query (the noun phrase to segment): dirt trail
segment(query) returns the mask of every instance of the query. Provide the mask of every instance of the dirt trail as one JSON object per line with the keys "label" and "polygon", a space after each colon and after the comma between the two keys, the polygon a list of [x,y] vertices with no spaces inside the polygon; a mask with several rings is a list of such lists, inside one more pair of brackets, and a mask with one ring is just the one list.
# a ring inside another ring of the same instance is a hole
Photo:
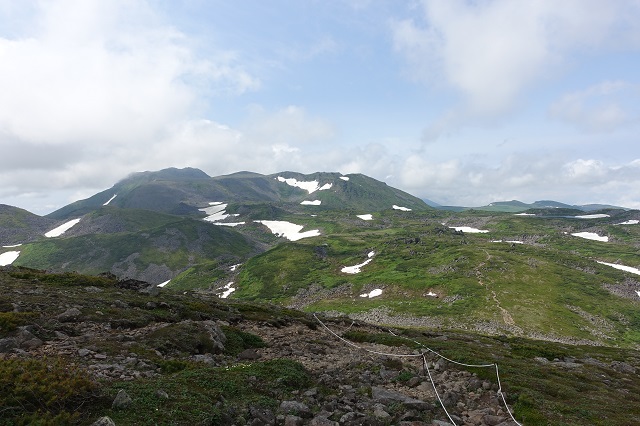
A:
{"label": "dirt trail", "polygon": [[520,334],[523,331],[518,327],[510,314],[507,309],[506,309],[501,306],[496,293],[494,290],[490,290],[488,285],[484,283],[481,268],[492,259],[492,255],[486,250],[484,250],[486,257],[485,261],[481,262],[475,269],[475,271],[479,284],[484,287],[491,291],[492,298],[495,302],[496,306],[501,312],[502,318],[505,324],[515,328]]}

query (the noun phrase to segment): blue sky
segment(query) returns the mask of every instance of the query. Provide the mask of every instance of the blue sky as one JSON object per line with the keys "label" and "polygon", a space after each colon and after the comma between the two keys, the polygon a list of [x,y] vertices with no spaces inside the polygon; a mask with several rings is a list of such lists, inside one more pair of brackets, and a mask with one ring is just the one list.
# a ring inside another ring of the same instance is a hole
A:
{"label": "blue sky", "polygon": [[198,167],[213,176],[247,170],[268,174],[282,171],[363,173],[440,204],[476,206],[513,198],[526,202],[544,199],[580,204],[605,203],[640,209],[640,2],[631,0],[495,1],[306,0],[170,1],[0,1],[0,202],[43,214],[107,188],[130,173],[172,167]]}

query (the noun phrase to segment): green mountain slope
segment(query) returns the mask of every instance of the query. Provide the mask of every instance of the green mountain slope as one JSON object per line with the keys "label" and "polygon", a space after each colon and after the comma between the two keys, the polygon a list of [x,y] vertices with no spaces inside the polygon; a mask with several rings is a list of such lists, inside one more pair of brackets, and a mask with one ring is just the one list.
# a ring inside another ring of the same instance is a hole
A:
{"label": "green mountain slope", "polygon": [[[323,201],[325,208],[344,209],[361,209],[376,211],[392,208],[393,204],[413,209],[429,209],[423,201],[404,192],[388,186],[384,183],[359,174],[349,176],[347,181],[342,179],[340,173],[322,173],[304,174],[289,172],[270,175],[264,175],[248,172],[243,172],[211,178],[199,169],[167,169],[156,172],[144,172],[134,174],[119,182],[110,189],[101,192],[87,199],[75,202],[48,215],[51,219],[64,220],[75,218],[99,208],[105,204],[122,208],[142,209],[171,214],[184,215],[202,215],[197,209],[209,206],[209,202],[238,203],[273,203],[288,204],[290,209],[299,209],[302,201],[319,199]],[[299,182],[317,182],[319,188],[326,185],[331,187],[325,190],[319,189],[311,193],[304,189],[286,183],[283,179],[295,179]]]}
{"label": "green mountain slope", "polygon": [[51,219],[41,217],[22,209],[2,204],[0,204],[0,246],[7,245],[13,245],[35,240],[40,238],[46,232],[55,226],[56,221]]}
{"label": "green mountain slope", "polygon": [[[640,346],[640,298],[634,291],[640,291],[639,276],[598,263],[600,261],[638,267],[637,254],[640,229],[637,225],[617,225],[638,212],[622,212],[616,217],[594,219],[536,218],[502,214],[470,213],[454,215],[417,213],[399,219],[397,214],[386,212],[372,222],[350,223],[345,220],[330,234],[280,245],[248,261],[242,268],[234,297],[255,300],[267,300],[315,311],[336,311],[351,314],[356,318],[373,319],[388,323],[433,325],[441,328],[468,329],[494,334],[509,334],[554,340]],[[610,237],[608,242],[593,241],[571,235],[578,232],[587,232]],[[488,233],[459,233],[448,226],[464,226],[480,227]],[[361,272],[352,274],[343,271],[343,267],[361,265]],[[377,297],[359,297],[374,290],[382,290]],[[375,228],[377,222],[386,222],[384,226]]]}
{"label": "green mountain slope", "polygon": [[241,262],[256,251],[255,245],[235,230],[214,225],[200,220],[169,215],[145,210],[123,209],[107,206],[84,216],[78,224],[60,237],[45,239],[25,245],[21,249],[20,257],[15,261],[16,265],[59,271],[77,271],[90,274],[110,272],[118,276],[144,280],[154,283],[164,282],[190,267],[203,262],[213,263],[216,267]]}

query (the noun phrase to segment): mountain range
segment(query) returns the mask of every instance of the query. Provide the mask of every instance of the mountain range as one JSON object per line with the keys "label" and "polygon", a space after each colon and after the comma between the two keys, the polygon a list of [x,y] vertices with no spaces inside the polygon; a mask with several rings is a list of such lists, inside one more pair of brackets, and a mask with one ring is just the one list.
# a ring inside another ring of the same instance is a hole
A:
{"label": "mountain range", "polygon": [[554,341],[632,347],[640,346],[640,292],[638,252],[640,212],[608,206],[572,206],[547,200],[529,204],[516,201],[498,202],[484,208],[449,210],[432,207],[420,199],[362,174],[280,172],[271,176],[248,172],[212,177],[197,169],[171,169],[133,174],[106,190],[41,217],[11,206],[0,207],[0,264],[59,272],[75,271],[94,275],[109,273],[121,279],[141,280],[175,291],[198,289],[225,297],[278,304],[304,310],[338,313],[371,322],[525,336]]}

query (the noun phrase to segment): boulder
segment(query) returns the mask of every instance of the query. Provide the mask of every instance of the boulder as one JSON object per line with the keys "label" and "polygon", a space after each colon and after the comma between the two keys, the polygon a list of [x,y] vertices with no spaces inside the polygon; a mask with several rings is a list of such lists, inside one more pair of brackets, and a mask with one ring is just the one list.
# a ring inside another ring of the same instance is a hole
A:
{"label": "boulder", "polygon": [[116,426],[115,422],[109,417],[105,416],[100,418],[90,425],[93,426]]}
{"label": "boulder", "polygon": [[73,322],[77,321],[82,314],[80,310],[79,309],[74,307],[74,308],[67,309],[66,311],[62,313],[57,316],[57,319],[62,322]]}
{"label": "boulder", "polygon": [[117,410],[121,409],[125,409],[129,407],[133,401],[125,391],[121,389],[122,390],[119,390],[112,404],[112,409],[116,409]]}

